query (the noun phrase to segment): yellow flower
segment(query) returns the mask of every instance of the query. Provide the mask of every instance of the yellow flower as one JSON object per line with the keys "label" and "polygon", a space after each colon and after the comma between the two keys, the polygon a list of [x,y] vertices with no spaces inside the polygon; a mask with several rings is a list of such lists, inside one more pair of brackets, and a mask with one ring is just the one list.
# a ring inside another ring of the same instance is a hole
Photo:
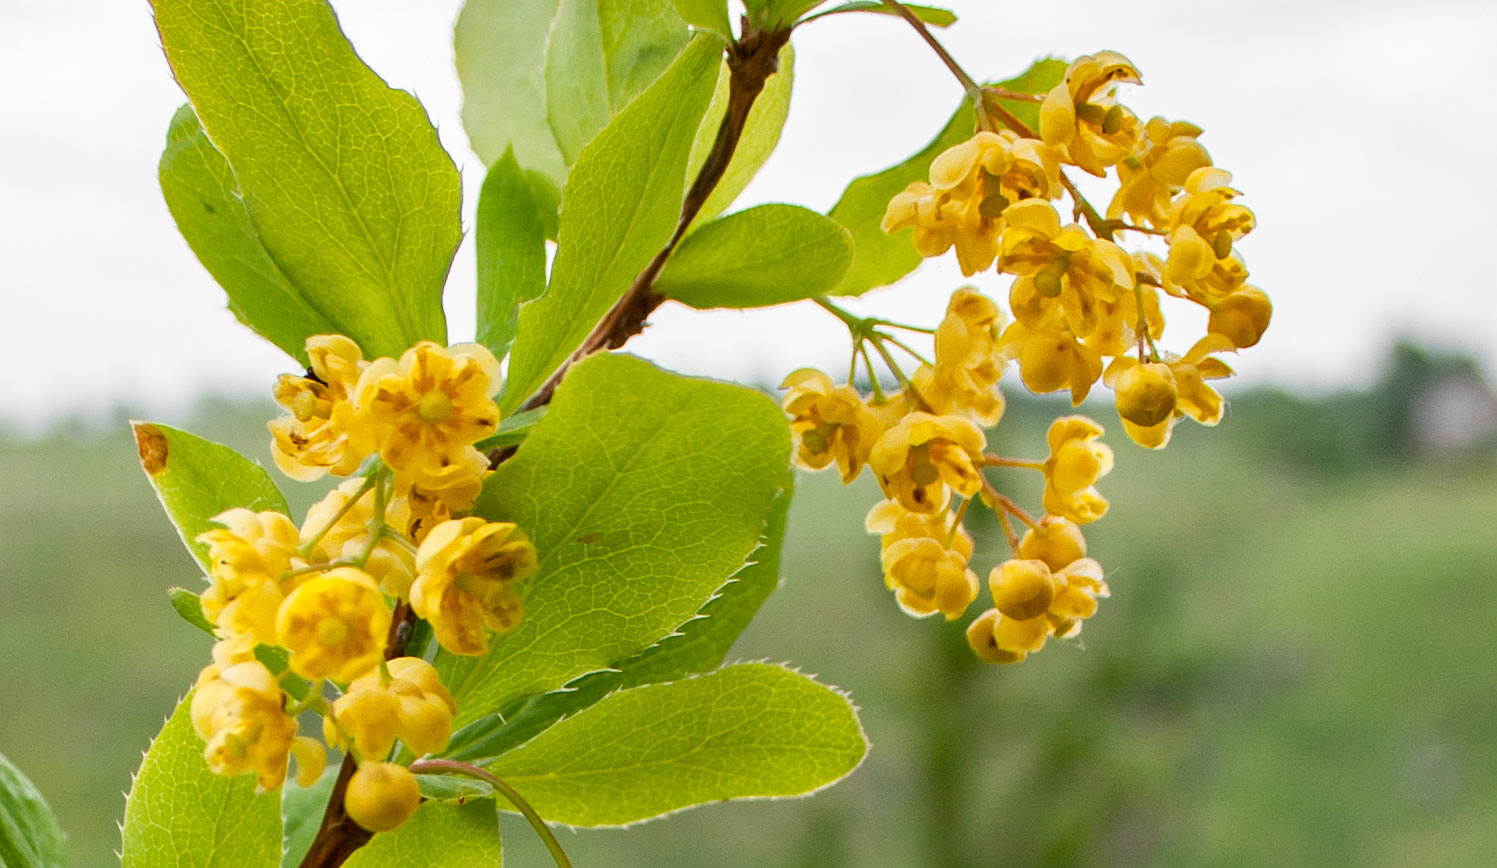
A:
{"label": "yellow flower", "polygon": [[[325,564],[338,560],[356,560],[368,547],[374,515],[375,498],[372,491],[366,492],[350,507],[349,502],[366,482],[362,479],[351,479],[340,485],[308,510],[302,526],[300,542],[304,545],[323,534],[308,556],[312,564]],[[414,576],[414,554],[399,542],[383,535],[374,545],[362,569],[378,583],[385,595],[405,599]],[[393,531],[414,542],[409,533],[413,522],[408,499],[396,497],[387,504],[383,522]]]}
{"label": "yellow flower", "polygon": [[1070,63],[1063,82],[1048,92],[1040,108],[1040,135],[1045,144],[1065,155],[1067,161],[1098,177],[1105,177],[1105,167],[1115,164],[1131,152],[1140,134],[1140,124],[1134,114],[1114,101],[1115,83],[1140,84],[1139,74],[1128,59],[1115,52],[1103,51],[1094,56],[1082,56]]}
{"label": "yellow flower", "polygon": [[1043,561],[1053,573],[1085,556],[1087,548],[1085,539],[1079,527],[1068,519],[1046,514],[1036,527],[1030,528],[1020,542],[1018,552],[1020,558]]}
{"label": "yellow flower", "polygon": [[1210,354],[1233,348],[1231,340],[1219,334],[1209,334],[1194,345],[1183,357],[1166,359],[1178,389],[1178,410],[1202,425],[1214,426],[1221,420],[1224,405],[1221,395],[1204,382],[1208,379],[1218,379],[1230,376],[1234,372],[1225,364]]}
{"label": "yellow flower", "polygon": [[930,406],[940,414],[968,412],[980,425],[990,427],[998,422],[1004,408],[1004,400],[996,387],[1006,362],[998,350],[997,335],[1002,323],[1002,312],[992,300],[970,288],[962,288],[952,294],[945,316],[937,328],[934,340],[935,364],[933,369],[922,367],[913,380],[917,390]]}
{"label": "yellow flower", "polygon": [[969,276],[988,267],[995,257],[1005,209],[1011,204],[1030,198],[1055,198],[1061,190],[1058,161],[1044,148],[1011,132],[979,131],[973,138],[947,149],[931,163],[929,184],[915,181],[890,201],[881,227],[887,233],[914,226],[913,244],[923,256],[937,256],[955,246],[960,267]]}
{"label": "yellow flower", "polygon": [[911,511],[927,513],[942,511],[948,500],[948,486],[964,496],[974,495],[981,486],[980,466],[985,440],[982,430],[968,419],[953,415],[936,416],[917,410],[907,415],[881,437],[874,445],[868,461],[886,495]]}
{"label": "yellow flower", "polygon": [[1255,345],[1261,338],[1269,324],[1272,308],[1270,300],[1262,290],[1251,286],[1246,286],[1226,296],[1212,306],[1207,328],[1208,333],[1225,336],[1237,349]]}
{"label": "yellow flower", "polygon": [[1049,456],[1044,464],[1045,485],[1043,499],[1045,512],[1082,524],[1097,520],[1107,511],[1108,503],[1094,487],[1097,480],[1112,469],[1113,455],[1110,447],[1095,440],[1104,432],[1102,428],[1085,416],[1068,416],[1055,419],[1048,432]]}
{"label": "yellow flower", "polygon": [[[1114,302],[1101,301],[1096,305],[1097,325],[1093,332],[1085,338],[1085,344],[1102,356],[1121,356],[1137,348],[1145,327],[1151,340],[1159,340],[1164,333],[1165,322],[1160,306],[1158,290],[1151,286],[1140,285],[1132,292],[1120,292]],[[1142,298],[1144,305],[1144,320],[1140,322],[1138,301]]]}
{"label": "yellow flower", "polygon": [[967,641],[976,655],[985,662],[997,664],[1009,664],[1023,661],[1027,656],[1027,652],[1010,650],[999,645],[997,638],[997,627],[1002,618],[1001,613],[994,607],[985,611],[968,626],[966,633]]}
{"label": "yellow flower", "polygon": [[519,625],[523,612],[523,600],[510,585],[533,574],[538,566],[535,547],[514,523],[485,521],[477,516],[445,522],[433,528],[421,545],[416,556],[417,577],[411,589],[412,610],[431,623],[438,643],[452,653],[476,656],[486,652],[488,645],[485,629],[505,633]]}
{"label": "yellow flower", "polygon": [[1117,407],[1124,428],[1129,437],[1142,446],[1155,449],[1162,448],[1167,444],[1177,413],[1179,391],[1171,365],[1163,363],[1140,363],[1136,358],[1120,356],[1108,368],[1104,377],[1105,382],[1115,390]]}
{"label": "yellow flower", "polygon": [[849,385],[835,386],[827,375],[817,370],[806,368],[791,372],[780,386],[788,390],[781,405],[791,417],[790,428],[796,442],[795,463],[810,470],[822,469],[835,460],[845,484],[858,476],[874,443],[883,432],[885,426],[880,418],[866,407],[860,394]]}
{"label": "yellow flower", "polygon": [[[920,617],[940,611],[950,620],[960,616],[977,596],[979,588],[978,577],[967,567],[973,551],[972,537],[959,525],[952,531],[947,513],[932,515],[908,511],[896,501],[882,501],[869,512],[866,522],[869,532],[881,533],[881,559],[887,587],[895,591],[896,601],[909,614]],[[952,538],[949,547],[946,541],[948,535]]]}
{"label": "yellow flower", "polygon": [[1079,341],[1069,329],[1062,325],[1050,330],[1032,330],[1019,321],[1008,326],[999,339],[999,350],[1007,357],[1017,359],[1023,384],[1035,393],[1047,393],[1069,387],[1074,407],[1080,404],[1103,371],[1100,353]]}
{"label": "yellow flower", "polygon": [[390,609],[373,579],[360,570],[350,567],[338,567],[309,579],[288,596],[279,611],[277,619],[278,642],[290,652],[290,669],[308,679],[330,678],[335,681],[347,682],[369,671],[381,661],[391,618]]}
{"label": "yellow flower", "polygon": [[305,565],[295,554],[299,542],[296,527],[286,515],[270,511],[256,513],[246,508],[235,508],[216,516],[213,521],[225,527],[201,533],[196,540],[209,546],[211,586],[200,595],[204,615],[219,627],[222,637],[239,640],[235,647],[246,655],[256,643],[276,644],[275,616],[284,598],[298,584],[299,578],[283,578],[283,574]]}
{"label": "yellow flower", "polygon": [[996,606],[979,617],[967,630],[968,642],[979,658],[992,663],[1021,662],[1028,654],[1041,649],[1048,637],[1071,638],[1079,633],[1082,620],[1096,613],[1096,598],[1109,596],[1099,563],[1089,558],[1078,558],[1057,571],[1043,560],[1009,560],[991,570],[989,584]]}
{"label": "yellow flower", "polygon": [[275,678],[263,664],[252,660],[224,668],[211,664],[200,673],[189,709],[194,728],[206,743],[204,759],[215,774],[229,776],[252,771],[257,774],[257,790],[263,792],[280,788],[287,771],[288,757],[296,731],[296,722],[284,710],[285,697]]}
{"label": "yellow flower", "polygon": [[1097,303],[1114,301],[1120,293],[1134,289],[1134,265],[1129,255],[1112,242],[1093,238],[1076,223],[1063,227],[1053,206],[1044,201],[1032,200],[1012,206],[1005,214],[1007,226],[1003,233],[998,270],[1018,275],[1010,290],[1010,305],[1017,319],[1031,329],[1043,330],[1062,322],[1083,339],[1097,329]]}
{"label": "yellow flower", "polygon": [[1139,150],[1118,163],[1120,187],[1110,204],[1107,213],[1108,219],[1117,219],[1126,214],[1139,223],[1165,230],[1168,226],[1171,198],[1184,188],[1188,176],[1197,169],[1211,165],[1210,156],[1196,140],[1201,133],[1200,128],[1185,121],[1169,122],[1160,117],[1153,117],[1144,127],[1144,135],[1138,141]]}
{"label": "yellow flower", "polygon": [[314,481],[329,472],[344,476],[351,474],[374,448],[373,433],[354,411],[350,398],[363,370],[367,365],[357,344],[342,335],[322,335],[309,338],[306,345],[311,366],[307,376],[281,375],[274,389],[275,400],[292,415],[269,422],[272,437],[271,452],[277,467],[288,476],[299,481]]}
{"label": "yellow flower", "polygon": [[[368,416],[381,432],[379,451],[386,464],[396,471],[400,494],[414,485],[435,493],[452,492],[459,502],[471,491],[474,495],[488,460],[471,445],[495,432],[501,416],[492,398],[501,384],[498,364],[490,351],[474,343],[445,348],[425,340],[405,352],[399,360],[379,358],[365,370],[356,387],[353,406]],[[471,507],[471,499],[460,507],[443,498],[454,509]]]}
{"label": "yellow flower", "polygon": [[1166,283],[1180,287],[1197,300],[1209,301],[1236,290],[1246,278],[1246,270],[1233,255],[1233,243],[1253,229],[1256,220],[1250,210],[1231,201],[1239,193],[1228,186],[1231,173],[1212,167],[1203,167],[1192,172],[1187,180],[1184,192],[1174,200],[1169,217],[1169,254],[1162,273]]}
{"label": "yellow flower", "polygon": [[383,682],[384,674],[377,669],[351,681],[346,693],[334,702],[331,720],[325,721],[324,731],[330,742],[345,744],[339,733],[347,733],[362,756],[371,758],[387,756],[397,738],[417,756],[441,751],[449,743],[456,706],[431,665],[420,658],[402,657],[388,661],[389,681]]}
{"label": "yellow flower", "polygon": [[375,833],[393,831],[409,819],[419,806],[421,798],[415,776],[404,766],[381,762],[366,762],[360,764],[350,779],[344,797],[344,807],[349,817],[366,830]]}

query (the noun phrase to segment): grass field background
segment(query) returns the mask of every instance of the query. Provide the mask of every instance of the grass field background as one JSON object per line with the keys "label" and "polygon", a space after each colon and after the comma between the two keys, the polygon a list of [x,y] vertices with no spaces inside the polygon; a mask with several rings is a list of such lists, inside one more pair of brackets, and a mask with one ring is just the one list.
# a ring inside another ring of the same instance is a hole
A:
{"label": "grass field background", "polygon": [[[564,832],[562,839],[577,866],[756,866],[1432,866],[1497,864],[1497,477],[1492,449],[1428,454],[1409,439],[1412,385],[1392,375],[1374,391],[1305,401],[1275,393],[1239,393],[1219,430],[1183,424],[1166,453],[1150,453],[1124,442],[1109,408],[1093,407],[1119,457],[1102,486],[1114,510],[1087,530],[1092,554],[1106,566],[1114,593],[1075,643],[1054,643],[1019,667],[989,668],[970,659],[957,622],[917,621],[900,614],[879,576],[876,541],[862,532],[863,515],[878,495],[867,479],[845,489],[828,475],[801,475],[784,562],[784,583],[740,641],[735,658],[786,661],[852,693],[874,749],[851,779],[809,800],[712,805],[626,831]],[[63,820],[76,868],[114,865],[123,792],[148,740],[207,658],[207,639],[173,614],[164,591],[202,583],[139,470],[124,420],[91,433],[0,439],[0,750],[31,775]],[[265,460],[267,406],[205,405],[187,427]],[[998,428],[997,450],[1041,457],[1044,425],[1065,405],[1022,400]],[[506,865],[550,864],[521,822],[504,819]],[[998,528],[976,521],[981,572],[1001,559]],[[1033,479],[1002,477],[1024,503],[1038,503]],[[287,485],[295,509],[305,508],[316,487]]]}

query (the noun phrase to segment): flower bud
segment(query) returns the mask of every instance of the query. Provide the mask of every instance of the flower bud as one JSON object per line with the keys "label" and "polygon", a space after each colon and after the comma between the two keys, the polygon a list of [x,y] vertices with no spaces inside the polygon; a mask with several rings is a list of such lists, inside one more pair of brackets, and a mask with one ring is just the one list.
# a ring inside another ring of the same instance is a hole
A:
{"label": "flower bud", "polygon": [[1023,620],[1039,617],[1047,611],[1054,596],[1054,589],[1049,568],[1042,560],[1008,560],[993,569],[989,577],[989,585],[998,611],[1011,618]]}
{"label": "flower bud", "polygon": [[1123,372],[1116,383],[1118,412],[1123,419],[1143,427],[1151,427],[1168,419],[1175,411],[1178,393],[1172,372],[1169,366],[1163,363],[1149,363],[1134,366]]}
{"label": "flower bud", "polygon": [[350,779],[345,794],[344,807],[348,815],[362,828],[375,833],[392,831],[404,823],[417,809],[421,799],[415,776],[405,767],[396,764],[379,762],[367,762],[360,765]]}

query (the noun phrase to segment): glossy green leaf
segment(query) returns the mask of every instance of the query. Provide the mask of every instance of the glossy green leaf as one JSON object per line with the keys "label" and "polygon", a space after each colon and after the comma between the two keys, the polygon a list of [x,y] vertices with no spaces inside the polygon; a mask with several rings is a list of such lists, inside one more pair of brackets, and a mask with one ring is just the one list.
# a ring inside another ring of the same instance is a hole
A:
{"label": "glossy green leaf", "polygon": [[32,782],[4,756],[0,754],[0,866],[7,868],[62,868],[65,864],[65,837],[50,807]]}
{"label": "glossy green leaf", "polygon": [[475,235],[477,262],[477,340],[501,359],[507,354],[515,336],[520,304],[539,296],[545,289],[545,241],[544,226],[531,189],[512,151],[507,152],[487,173],[479,195]]}
{"label": "glossy green leaf", "polygon": [[584,145],[667,68],[689,39],[687,27],[669,0],[467,0],[456,23],[455,58],[464,93],[462,117],[474,151],[490,166],[512,147],[520,166],[539,175],[555,191],[564,188],[568,167],[577,160]]}
{"label": "glossy green leaf", "polygon": [[281,861],[282,868],[297,868],[316,836],[333,788],[339,775],[340,763],[331,763],[322,776],[309,787],[302,788],[289,778],[282,789],[281,808],[284,826],[284,851]]}
{"label": "glossy green leaf", "polygon": [[211,635],[215,635],[215,627],[204,615],[199,594],[180,587],[175,587],[168,590],[169,599],[174,609],[183,620],[195,627]]}
{"label": "glossy green leaf", "polygon": [[678,377],[628,355],[597,355],[574,366],[559,388],[550,409],[517,452],[488,481],[473,511],[492,520],[514,521],[531,534],[539,556],[539,573],[517,586],[526,603],[524,621],[512,634],[495,636],[489,654],[471,659],[439,654],[437,666],[460,709],[458,725],[494,712],[519,697],[553,690],[586,673],[605,669],[653,644],[691,618],[744,563],[758,545],[767,514],[782,484],[789,454],[788,430],[778,406],[766,396],[735,385]]}
{"label": "glossy green leaf", "polygon": [[214,774],[203,761],[203,741],[194,730],[189,717],[190,695],[183,699],[146,754],[127,797],[123,830],[122,868],[274,868],[280,864],[282,837],[280,794],[273,792],[257,794],[254,774],[225,777]]}
{"label": "glossy green leaf", "polygon": [[738,664],[685,680],[618,691],[491,763],[490,770],[520,792],[546,820],[582,826],[617,825],[643,820],[694,805],[734,798],[798,796],[825,787],[852,772],[866,755],[867,743],[848,697],[798,673],[770,664]]}
{"label": "glossy green leaf", "polygon": [[591,673],[558,690],[517,701],[501,713],[478,720],[456,733],[447,755],[470,762],[497,756],[533,737],[559,720],[589,706],[618,689],[672,680],[720,667],[731,646],[779,582],[780,556],[794,481],[787,470],[783,487],[771,508],[759,546],[750,557],[750,562],[729,580],[693,618],[663,640],[603,671]]}
{"label": "glossy green leaf", "polygon": [[306,366],[305,340],[308,336],[337,332],[338,326],[320,312],[285,275],[269,254],[242,201],[232,169],[208,138],[191,107],[184,105],[173,117],[157,173],[168,209],[190,248],[227,295],[229,308],[239,321]]}
{"label": "glossy green leaf", "polygon": [[[929,164],[943,151],[971,137],[976,129],[971,101],[964,101],[938,136],[920,152],[897,165],[878,173],[861,177],[852,181],[829,214],[851,232],[855,250],[852,267],[837,288],[830,294],[844,296],[859,295],[871,289],[891,284],[913,271],[923,260],[912,244],[912,228],[889,235],[882,232],[881,223],[889,201],[912,182],[928,180]],[[1030,93],[1044,93],[1062,80],[1067,63],[1057,60],[1036,61],[1023,75],[998,84],[1012,91]],[[1005,101],[1004,106],[1033,128],[1038,125],[1038,105],[1033,103]]]}
{"label": "glossy green leaf", "polygon": [[411,868],[415,866],[449,866],[465,868],[499,868],[502,863],[502,850],[495,805],[493,799],[478,799],[461,803],[442,801],[425,801],[407,822],[392,832],[375,835],[368,844],[356,851],[344,864],[349,868]]}
{"label": "glossy green leaf", "polygon": [[795,205],[771,204],[754,207],[702,225],[682,242],[655,283],[656,292],[696,308],[748,308],[768,306],[819,296],[837,286],[850,266],[854,251],[849,233],[839,223],[814,211]]}
{"label": "glossy green leaf", "polygon": [[715,33],[727,39],[733,38],[726,0],[671,0],[678,14],[689,24],[697,28]]}
{"label": "glossy green leaf", "polygon": [[266,250],[290,283],[341,332],[357,340],[368,355],[397,355],[420,338],[447,342],[440,295],[460,238],[460,177],[420,104],[408,93],[390,88],[353,52],[326,0],[251,0],[237,4],[210,0],[152,0],[156,24],[175,78],[186,93],[210,139],[231,165],[247,212]]}
{"label": "glossy green leaf", "polygon": [[[853,0],[830,9],[823,10],[805,20],[810,20],[830,15],[852,12],[869,12],[894,16],[899,16],[898,12],[879,0]],[[948,9],[912,4],[904,4],[919,20],[929,25],[939,27],[948,27],[957,21],[957,15]]]}
{"label": "glossy green leaf", "polygon": [[143,468],[184,543],[206,573],[210,567],[207,545],[196,541],[197,535],[216,527],[210,520],[230,508],[242,507],[257,511],[289,512],[284,498],[266,471],[257,463],[224,446],[167,426],[135,421],[132,426]]}
{"label": "glossy green leaf", "polygon": [[[791,45],[787,42],[777,56],[777,72],[769,77],[751,109],[729,165],[693,222],[698,227],[727,210],[766,162],[777,145],[788,114],[793,86],[795,53]],[[687,165],[686,182],[689,188],[711,150],[727,108],[730,84],[730,74],[725,61],[720,66],[712,100],[703,116]]]}
{"label": "glossy green leaf", "polygon": [[687,155],[711,93],[713,70],[723,49],[720,38],[699,34],[668,71],[589,143],[572,172],[562,207],[558,247],[547,292],[521,308],[519,330],[500,407],[506,414],[519,406],[567,360],[672,235],[679,217]]}

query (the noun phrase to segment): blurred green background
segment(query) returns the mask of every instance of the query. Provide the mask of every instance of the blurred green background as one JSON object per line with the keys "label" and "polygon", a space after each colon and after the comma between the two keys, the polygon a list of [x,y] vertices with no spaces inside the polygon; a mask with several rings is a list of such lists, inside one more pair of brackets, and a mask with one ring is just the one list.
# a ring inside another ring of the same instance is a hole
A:
{"label": "blurred green background", "polygon": [[[1102,487],[1114,510],[1086,532],[1115,592],[1075,643],[1054,643],[1019,667],[988,668],[970,658],[959,623],[919,622],[902,615],[881,583],[876,540],[862,532],[863,515],[878,495],[868,479],[845,489],[830,475],[802,475],[787,543],[783,585],[742,639],[734,657],[786,661],[852,693],[874,748],[851,779],[808,800],[711,805],[635,828],[562,834],[577,866],[635,866],[1433,866],[1497,864],[1497,402],[1470,364],[1399,345],[1375,389],[1304,399],[1269,391],[1233,392],[1230,414],[1216,431],[1183,423],[1163,455],[1126,444],[1108,406],[1091,406],[1119,457]],[[77,868],[116,865],[117,821],[139,754],[207,658],[207,639],[173,614],[164,591],[201,582],[139,470],[124,418],[106,427],[63,425],[47,437],[0,436],[0,749],[30,775],[60,814]],[[265,460],[268,405],[204,404],[187,427]],[[1044,428],[1065,404],[1014,399],[994,443],[1003,454],[1042,456]],[[506,865],[551,864],[522,823],[504,819]],[[998,528],[977,520],[980,574],[1002,558]],[[1002,483],[1037,504],[1036,480],[1010,475]],[[311,494],[292,490],[293,507],[304,508]]]}

